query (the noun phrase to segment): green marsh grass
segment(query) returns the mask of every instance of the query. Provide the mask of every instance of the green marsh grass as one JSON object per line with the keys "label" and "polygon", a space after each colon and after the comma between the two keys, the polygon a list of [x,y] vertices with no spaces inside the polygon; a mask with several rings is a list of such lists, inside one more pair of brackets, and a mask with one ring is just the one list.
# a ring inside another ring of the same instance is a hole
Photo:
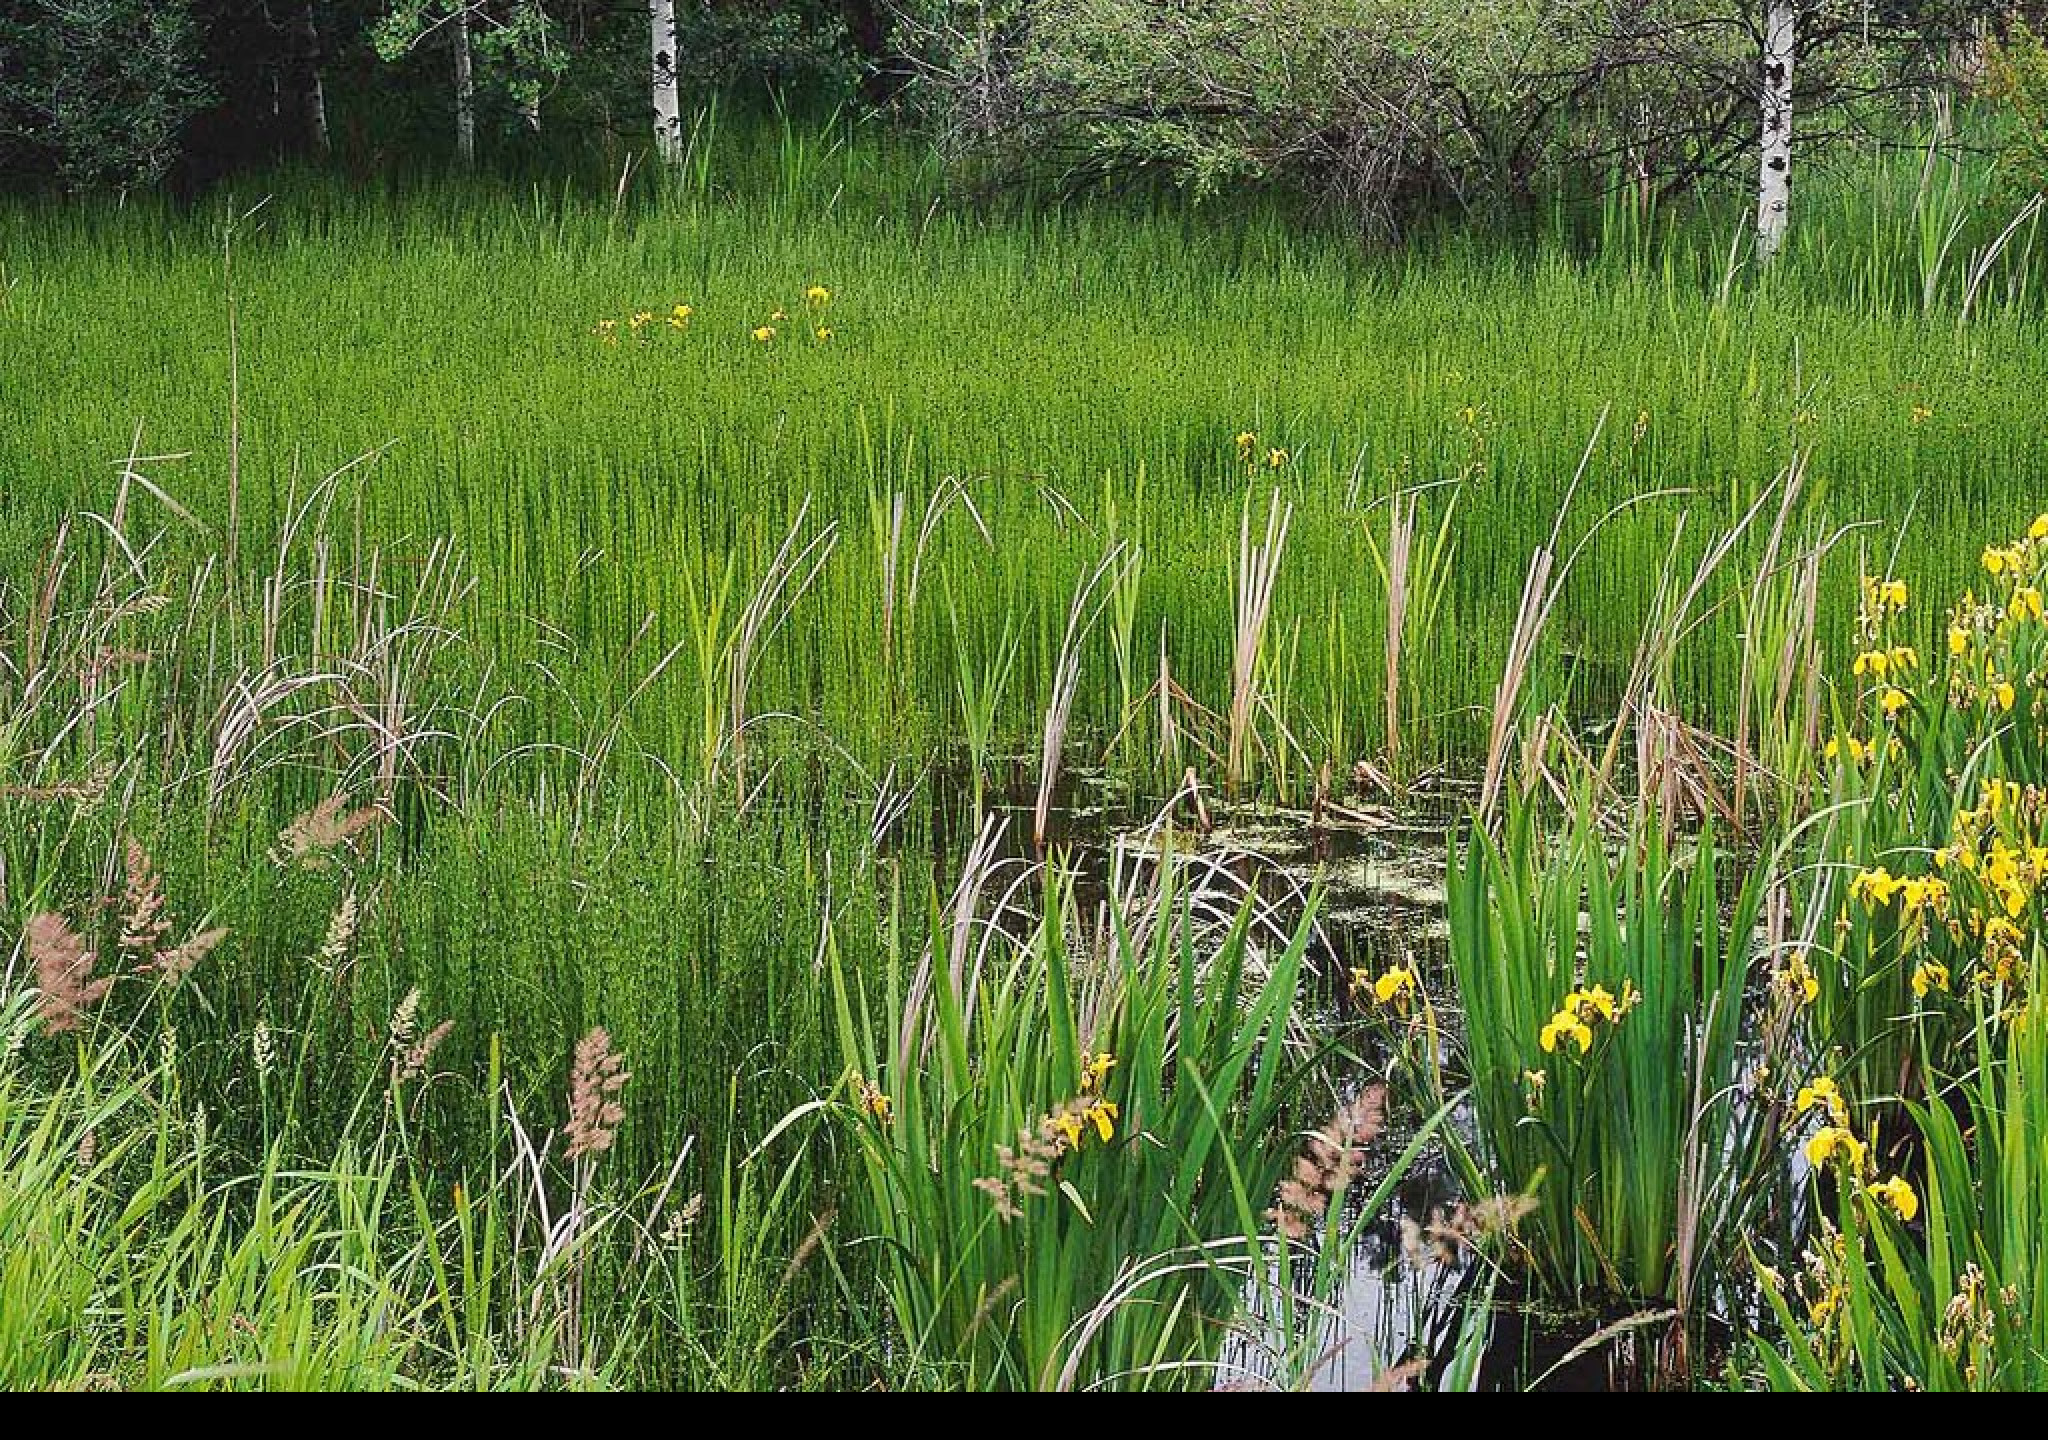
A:
{"label": "green marsh grass", "polygon": [[[884,135],[699,127],[682,177],[397,178],[374,187],[288,174],[236,202],[0,205],[0,1005],[27,985],[27,922],[48,911],[106,928],[138,842],[161,878],[176,936],[227,931],[177,989],[119,980],[83,1045],[14,1025],[0,1070],[0,1192],[21,1235],[86,1234],[85,1250],[14,1249],[0,1343],[13,1383],[441,1384],[1196,1383],[1272,1250],[1263,1210],[1326,1094],[1282,1103],[1299,949],[1232,936],[1212,955],[1106,928],[1121,1079],[1187,1152],[1123,1143],[1144,1192],[1059,1194],[1045,1256],[940,1221],[988,1211],[989,1148],[1073,1097],[1082,1026],[1029,978],[1066,963],[1076,894],[1053,880],[972,1021],[943,985],[907,996],[925,944],[952,953],[950,773],[964,748],[975,826],[1039,785],[1035,840],[1059,853],[1058,777],[1102,772],[1128,797],[1319,798],[1361,761],[1398,783],[1498,754],[1507,814],[1510,753],[1621,742],[1585,727],[1655,709],[1666,751],[1751,724],[1779,814],[1835,778],[1797,771],[1822,699],[1796,682],[1854,652],[1858,554],[1892,554],[1917,595],[1967,584],[1982,535],[2016,533],[2038,509],[2041,329],[2032,226],[1878,156],[1816,186],[1779,274],[1745,275],[1718,202],[1584,237],[1432,236],[1383,252],[1260,205],[1204,211],[1140,199],[972,210],[943,197],[926,156]],[[1480,1194],[1546,1177],[1526,1242],[1551,1286],[1695,1298],[1722,1271],[1745,1192],[1699,1185],[1705,1141],[1748,1147],[1724,1103],[1754,889],[1659,833],[1616,869],[1585,820],[1566,843],[1469,841],[1453,882],[1466,966],[1515,950],[1510,985],[1464,997],[1502,1063],[1476,1067]],[[1517,1120],[1523,1054],[1577,981],[1634,979],[1645,998],[1611,1038],[1635,1100],[1578,1107],[1559,1166]],[[627,1113],[596,1182],[557,1168],[563,1083],[579,1038],[603,1025],[630,1063]],[[391,1021],[411,997],[422,1026],[449,1024],[434,1077],[387,1113]],[[897,1022],[936,1006],[946,1063],[912,1077],[882,1063]],[[842,1126],[854,1066],[896,1106],[892,1133]],[[887,1149],[939,1136],[950,1170],[890,1170]],[[1187,980],[1219,964],[1259,1000],[1250,1012]],[[322,814],[348,834],[308,850],[281,839]],[[1873,858],[1844,838],[1824,874]],[[534,1244],[566,1212],[574,1244]]]}
{"label": "green marsh grass", "polygon": [[[651,673],[729,582],[736,608],[762,584],[795,517],[860,535],[876,502],[938,523],[891,546],[839,545],[747,676],[751,712],[812,722],[869,768],[914,761],[953,734],[956,683],[945,607],[886,598],[917,569],[954,568],[957,605],[1029,622],[998,724],[1013,745],[1038,729],[1071,588],[1113,534],[1146,559],[1114,625],[1091,637],[1073,728],[1153,790],[1172,785],[1148,714],[1126,731],[1135,637],[1162,634],[1176,683],[1217,715],[1243,701],[1232,586],[1241,506],[1277,484],[1294,514],[1267,621],[1287,765],[1261,768],[1268,784],[1300,784],[1383,727],[1385,591],[1371,565],[1370,506],[1401,489],[1460,476],[1457,561],[1445,578],[1430,662],[1408,666],[1405,743],[1422,763],[1477,754],[1528,556],[1544,540],[1597,415],[1615,415],[1587,468],[1579,514],[1653,487],[1687,492],[1613,523],[1576,569],[1542,658],[1590,713],[1628,650],[1677,506],[1733,519],[1797,453],[1806,456],[1805,526],[1911,524],[1900,554],[1909,581],[1961,574],[1970,535],[2011,525],[2039,459],[2031,414],[2041,322],[2030,293],[1930,315],[1860,213],[1911,202],[1913,175],[1867,160],[1813,200],[1806,247],[1773,282],[1717,296],[1718,220],[1660,221],[1657,265],[1580,258],[1561,243],[1443,239],[1381,254],[1278,217],[1101,203],[1042,213],[964,210],[939,198],[912,153],[857,133],[814,146],[793,178],[748,135],[709,140],[710,179],[678,188],[411,182],[359,193],[284,175],[233,242],[241,525],[266,534],[292,493],[353,462],[331,504],[407,566],[449,537],[475,567],[461,617],[477,665],[527,697],[502,719],[509,737],[561,762],[613,728],[672,772],[702,773],[730,725],[703,721],[700,672],[682,663]],[[15,202],[0,213],[0,252],[12,277],[0,378],[0,553],[21,562],[75,509],[101,507],[141,422],[144,451],[185,454],[144,468],[220,539],[226,524],[230,389],[218,201],[180,212],[143,200],[121,211]],[[1679,658],[1675,691],[1705,724],[1733,720],[1736,617],[1719,613]],[[1289,457],[1249,482],[1233,439],[1242,430]],[[804,288],[829,281],[831,343],[810,340]],[[1844,561],[1823,578],[1830,618],[1854,581]],[[794,317],[771,346],[747,337],[778,306]],[[696,312],[682,333],[662,321],[682,301]],[[644,308],[656,317],[638,342],[624,322]],[[591,332],[605,318],[621,322],[615,347]]]}
{"label": "green marsh grass", "polygon": [[1605,1294],[1671,1301],[1695,1324],[1719,1283],[1711,1268],[1760,1211],[1777,1166],[1774,1112],[1748,1094],[1752,1069],[1774,1060],[1745,1051],[1745,995],[1764,896],[1763,866],[1741,873],[1707,832],[1681,862],[1651,824],[1622,836],[1617,855],[1589,807],[1583,805],[1546,839],[1531,807],[1517,806],[1499,839],[1478,832],[1454,855],[1449,884],[1452,964],[1464,1013],[1464,1069],[1471,1081],[1478,1148],[1469,1159],[1475,1192],[1526,1195],[1535,1206],[1517,1227],[1517,1240],[1542,1296],[1569,1304]]}

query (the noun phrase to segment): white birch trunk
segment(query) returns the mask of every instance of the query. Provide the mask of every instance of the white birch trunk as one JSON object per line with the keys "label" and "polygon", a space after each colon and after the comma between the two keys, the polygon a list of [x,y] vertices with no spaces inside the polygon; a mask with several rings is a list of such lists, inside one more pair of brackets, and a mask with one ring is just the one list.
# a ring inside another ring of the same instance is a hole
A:
{"label": "white birch trunk", "polygon": [[680,163],[683,151],[683,135],[676,64],[676,25],[674,0],[649,0],[651,52],[651,89],[657,155],[668,164]]}
{"label": "white birch trunk", "polygon": [[303,0],[297,22],[304,75],[303,101],[305,122],[311,147],[316,156],[324,158],[331,152],[331,140],[324,95],[323,58],[317,21],[312,0]]}
{"label": "white birch trunk", "polygon": [[466,4],[455,15],[453,35],[456,119],[456,152],[459,163],[465,168],[473,167],[475,159],[476,123],[475,114],[475,92],[469,11]]}
{"label": "white birch trunk", "polygon": [[1766,0],[1764,44],[1761,67],[1761,157],[1757,221],[1757,252],[1759,264],[1768,264],[1781,249],[1788,225],[1793,131],[1793,79],[1796,43],[1796,0]]}

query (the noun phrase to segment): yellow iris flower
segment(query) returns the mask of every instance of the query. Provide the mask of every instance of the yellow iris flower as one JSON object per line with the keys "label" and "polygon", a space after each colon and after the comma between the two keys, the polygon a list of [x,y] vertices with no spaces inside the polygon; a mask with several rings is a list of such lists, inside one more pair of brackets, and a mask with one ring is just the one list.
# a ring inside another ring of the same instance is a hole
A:
{"label": "yellow iris flower", "polygon": [[1831,1077],[1821,1076],[1812,1080],[1798,1091],[1795,1103],[1796,1113],[1803,1114],[1816,1107],[1823,1107],[1836,1126],[1847,1124],[1846,1103],[1836,1083]]}
{"label": "yellow iris flower", "polygon": [[1412,967],[1398,966],[1390,969],[1372,982],[1372,992],[1377,1003],[1386,1004],[1405,1001],[1419,992],[1419,983]]}
{"label": "yellow iris flower", "polygon": [[1902,1221],[1911,1222],[1917,1214],[1919,1207],[1918,1197],[1909,1182],[1899,1176],[1893,1176],[1885,1181],[1869,1186],[1868,1192],[1882,1202],[1892,1208]]}
{"label": "yellow iris flower", "polygon": [[1817,1169],[1825,1166],[1838,1157],[1854,1172],[1861,1173],[1867,1156],[1866,1146],[1845,1127],[1838,1125],[1822,1127],[1807,1143],[1803,1151],[1810,1164]]}
{"label": "yellow iris flower", "polygon": [[1555,1052],[1560,1044],[1568,1039],[1576,1043],[1581,1055],[1589,1052],[1593,1038],[1591,1030],[1580,1017],[1576,1009],[1560,1009],[1543,1028],[1539,1036],[1539,1044],[1546,1053]]}
{"label": "yellow iris flower", "polygon": [[1850,882],[1849,895],[1852,900],[1862,900],[1873,910],[1887,907],[1903,885],[1903,881],[1881,867],[1861,872]]}

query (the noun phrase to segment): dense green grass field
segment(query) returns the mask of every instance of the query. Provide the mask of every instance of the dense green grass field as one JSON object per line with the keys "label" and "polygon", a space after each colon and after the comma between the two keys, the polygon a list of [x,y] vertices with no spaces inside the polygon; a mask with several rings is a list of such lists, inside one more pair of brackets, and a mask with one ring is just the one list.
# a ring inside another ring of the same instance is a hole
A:
{"label": "dense green grass field", "polygon": [[[0,1323],[0,1375],[18,1383],[287,1382],[1049,1383],[1119,1261],[1226,1234],[1251,1243],[1292,1143],[1357,1069],[1289,1028],[1294,972],[1254,943],[1221,971],[1281,1009],[1248,1011],[1204,976],[1076,1015],[1045,999],[1177,947],[1038,877],[1016,891],[1001,970],[1046,1006],[932,1018],[933,1078],[904,1089],[920,957],[963,955],[954,888],[967,870],[978,774],[1023,848],[1049,710],[1072,698],[1062,764],[1142,812],[1194,774],[1209,796],[1303,804],[1324,770],[1477,776],[1533,551],[1575,556],[1529,666],[1523,711],[1549,706],[1597,749],[1660,591],[1763,502],[1675,642],[1668,698],[1703,731],[1736,728],[1748,584],[1788,468],[1803,477],[1786,525],[1801,543],[1838,538],[1821,573],[1817,629],[1831,668],[1850,654],[1859,573],[1887,573],[1938,596],[1968,585],[1986,538],[2019,533],[2043,507],[2048,333],[2031,230],[1991,248],[2008,215],[1917,156],[1850,158],[1811,186],[1792,254],[1763,280],[1731,248],[1739,206],[1542,223],[1533,235],[1426,236],[1395,253],[1258,205],[1211,213],[1134,199],[977,210],[946,197],[934,168],[903,142],[837,130],[707,137],[675,179],[343,183],[295,174],[193,204],[0,203],[0,935],[35,913],[113,914],[146,845],[178,927],[230,932],[184,986],[116,985],[82,1048],[13,1026],[20,1104],[0,1107],[0,1236],[87,1134],[111,1137],[61,1228],[100,1237],[64,1261],[80,1296],[125,1247],[160,1325],[152,1343],[80,1321]],[[1139,1106],[1189,1146],[1236,1145],[1232,1162],[1145,1181],[1147,1194],[1199,1196],[1167,1215],[1091,1195],[1056,1247],[1000,1254],[972,1179],[926,1195],[913,1182],[1086,1090],[1069,1054],[1201,1034],[1212,1078],[1286,1047],[1299,1066],[1222,1114],[1195,1070]],[[630,1061],[604,1226],[539,1259],[537,1206],[588,1200],[595,1166],[507,1168],[518,1130],[558,1130],[573,1045],[602,1024]],[[1388,502],[1414,491],[1443,597],[1405,639],[1398,757],[1385,753]],[[274,1298],[279,1328],[237,1339],[272,1254],[329,1257],[338,1246],[368,1290]],[[853,1069],[935,1117],[908,1179],[873,1160]],[[108,1219],[142,1182],[170,1236],[255,1227],[215,1288],[173,1239],[123,1247],[144,1221]],[[1170,1322],[1114,1330],[1078,1373],[1115,1379],[1215,1344]],[[280,831],[332,793],[380,812],[366,836],[279,864]],[[1053,1254],[1098,1285],[1079,1297],[1027,1279],[1015,1351],[987,1341],[989,1308]],[[18,1314],[66,1315],[48,1254],[0,1273]],[[346,1354],[295,1340],[422,1292],[393,1338],[369,1319]],[[1243,593],[1284,509],[1269,616],[1247,636]],[[1052,1044],[1043,1074],[989,1099],[995,1060]],[[415,1038],[452,1021],[428,1082],[392,1080]],[[262,1178],[308,1202],[300,1253]],[[1938,654],[1940,610],[1927,606],[1909,638]],[[1081,832],[1062,787],[1048,838]],[[30,972],[14,945],[0,999]]]}
{"label": "dense green grass field", "polygon": [[[1768,287],[1739,272],[1723,290],[1727,212],[1686,219],[1666,241],[1634,242],[1617,221],[1610,249],[1466,238],[1384,254],[1277,218],[1103,206],[1024,216],[973,214],[939,198],[928,172],[871,140],[758,142],[751,135],[711,154],[695,184],[666,193],[642,174],[621,200],[593,186],[352,189],[284,178],[234,241],[244,525],[266,535],[291,494],[347,467],[336,503],[368,537],[417,551],[446,536],[466,554],[477,585],[462,626],[476,655],[528,701],[504,723],[508,743],[581,744],[592,714],[689,632],[691,606],[730,562],[744,597],[807,498],[812,530],[837,526],[837,550],[762,667],[755,708],[804,715],[867,767],[918,760],[960,732],[950,592],[969,650],[988,650],[1009,616],[1023,644],[997,710],[1005,738],[1033,738],[1074,584],[1116,538],[1143,552],[1128,626],[1136,670],[1156,672],[1161,626],[1178,682],[1205,706],[1228,708],[1239,514],[1277,488],[1297,510],[1273,607],[1288,674],[1280,702],[1310,766],[1371,750],[1383,605],[1365,541],[1371,507],[1398,486],[1457,479],[1460,552],[1415,709],[1437,751],[1473,754],[1531,550],[1548,537],[1582,452],[1607,414],[1563,537],[1571,544],[1619,499],[1652,489],[1682,492],[1630,511],[1588,548],[1553,632],[1597,704],[1601,671],[1628,653],[1679,512],[1693,512],[1680,556],[1692,557],[1799,453],[1807,458],[1806,530],[1867,523],[1856,545],[1899,558],[1908,579],[1959,574],[1981,534],[2021,519],[2038,472],[2039,309],[2015,243],[1965,326],[1955,318],[1974,232],[1956,244],[1924,315],[1913,158],[1853,166],[1815,200],[1802,254]],[[139,428],[151,475],[218,534],[226,516],[229,364],[219,196],[189,212],[12,209],[0,223],[9,290],[1,467],[8,555],[33,554],[62,515],[102,504]],[[884,565],[876,515],[906,498],[901,591],[927,498],[957,476],[987,526],[985,542],[958,511],[936,529],[915,614],[883,666]],[[700,744],[686,663],[649,686],[631,715],[632,739],[671,766],[690,767]],[[1733,651],[1720,624],[1689,651],[1686,691],[1705,721],[1726,718]],[[1107,740],[1130,702],[1095,643],[1077,701],[1077,725]],[[653,313],[645,344],[604,345],[592,328]],[[1157,739],[1138,725],[1108,759],[1142,773]],[[828,285],[830,343],[812,340],[803,293]],[[543,621],[575,650],[539,684]],[[748,338],[778,307],[796,315],[771,345]],[[677,302],[695,309],[686,334],[663,324]],[[1249,476],[1233,439],[1257,433]]]}

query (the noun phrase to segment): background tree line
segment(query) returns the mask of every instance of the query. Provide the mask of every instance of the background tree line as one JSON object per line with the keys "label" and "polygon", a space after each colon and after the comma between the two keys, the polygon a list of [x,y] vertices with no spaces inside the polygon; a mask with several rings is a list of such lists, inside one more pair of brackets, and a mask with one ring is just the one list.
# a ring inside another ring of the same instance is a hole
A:
{"label": "background tree line", "polygon": [[[649,6],[642,0],[0,0],[0,175],[49,178],[74,189],[148,184],[172,175],[203,181],[228,171],[299,157],[371,166],[402,153],[453,153],[465,98],[485,150],[523,145],[534,132],[573,144],[597,132],[644,144],[648,133]],[[888,14],[877,0],[677,0],[675,62],[682,90],[701,99],[715,90],[883,98],[875,79],[887,73]],[[458,68],[467,68],[469,95],[459,91]]]}
{"label": "background tree line", "polygon": [[[715,92],[752,91],[806,104],[884,109],[929,129],[964,184],[1062,191],[1166,182],[1206,197],[1252,187],[1296,194],[1371,229],[1394,231],[1418,214],[1515,207],[1540,195],[1629,188],[1652,200],[1728,172],[1755,175],[1761,135],[1766,193],[1772,167],[1852,130],[1902,135],[1944,128],[1954,96],[1989,88],[2010,99],[2018,150],[2042,152],[2043,73],[2026,6],[1998,0],[1031,0],[0,0],[0,175],[80,189],[189,181],[295,157],[372,169],[396,159],[587,144],[591,137],[673,153],[684,116]],[[1771,159],[1773,125],[1787,148]]]}

